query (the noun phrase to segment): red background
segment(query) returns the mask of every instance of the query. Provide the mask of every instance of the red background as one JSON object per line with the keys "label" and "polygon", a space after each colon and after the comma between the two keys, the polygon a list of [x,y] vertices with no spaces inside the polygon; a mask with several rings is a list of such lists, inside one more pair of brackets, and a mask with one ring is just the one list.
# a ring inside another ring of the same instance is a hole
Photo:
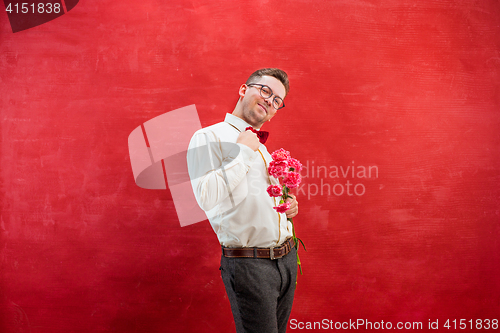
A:
{"label": "red background", "polygon": [[[299,195],[300,213],[295,219],[297,232],[309,250],[301,253],[304,275],[300,276],[291,318],[303,321],[366,319],[373,321],[420,321],[427,327],[428,320],[465,319],[500,319],[500,189],[500,111],[500,3],[494,0],[416,1],[240,1],[82,1],[70,12],[46,24],[13,34],[5,12],[0,13],[1,169],[0,288],[1,332],[229,332],[234,331],[230,309],[219,273],[220,248],[208,221],[180,228],[169,191],[144,190],[135,185],[128,156],[127,137],[133,129],[155,116],[195,103],[203,127],[222,120],[235,106],[238,86],[258,67],[279,67],[290,73],[291,89],[285,107],[264,129],[272,131],[268,149],[286,148],[299,160],[320,166],[378,166],[378,178],[349,180],[365,184],[364,195]],[[321,178],[307,177],[303,185],[320,184]],[[327,179],[323,182],[345,184],[346,179]]]}

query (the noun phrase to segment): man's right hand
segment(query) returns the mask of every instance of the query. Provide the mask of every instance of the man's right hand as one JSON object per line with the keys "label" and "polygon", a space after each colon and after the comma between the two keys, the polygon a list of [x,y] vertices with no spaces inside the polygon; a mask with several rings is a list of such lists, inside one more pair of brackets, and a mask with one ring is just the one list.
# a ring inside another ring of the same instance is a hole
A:
{"label": "man's right hand", "polygon": [[257,151],[260,145],[260,142],[256,134],[249,130],[246,131],[242,132],[241,132],[238,137],[236,143],[240,143],[245,145],[249,147],[254,151]]}

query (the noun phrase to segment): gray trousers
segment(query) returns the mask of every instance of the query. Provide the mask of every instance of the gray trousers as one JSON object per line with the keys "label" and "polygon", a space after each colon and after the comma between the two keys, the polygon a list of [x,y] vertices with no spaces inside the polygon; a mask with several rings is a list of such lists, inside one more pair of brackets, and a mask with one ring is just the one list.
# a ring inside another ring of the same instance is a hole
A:
{"label": "gray trousers", "polygon": [[297,274],[297,266],[296,249],[294,248],[285,256],[276,260],[251,258],[231,258],[221,257],[221,274],[230,303],[237,333],[282,333],[286,332],[288,321],[292,307],[294,296]]}

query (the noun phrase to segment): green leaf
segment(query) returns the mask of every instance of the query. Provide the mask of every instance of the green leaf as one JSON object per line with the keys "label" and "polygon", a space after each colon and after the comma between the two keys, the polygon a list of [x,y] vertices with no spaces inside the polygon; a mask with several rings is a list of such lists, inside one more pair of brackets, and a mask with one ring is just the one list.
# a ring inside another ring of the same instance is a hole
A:
{"label": "green leaf", "polygon": [[305,246],[303,242],[300,238],[297,238],[300,242],[304,248],[305,251],[307,251]]}

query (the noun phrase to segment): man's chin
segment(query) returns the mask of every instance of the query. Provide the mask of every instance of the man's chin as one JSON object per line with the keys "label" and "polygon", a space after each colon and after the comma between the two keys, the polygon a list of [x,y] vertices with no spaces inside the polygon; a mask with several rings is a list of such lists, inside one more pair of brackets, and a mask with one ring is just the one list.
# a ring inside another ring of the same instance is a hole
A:
{"label": "man's chin", "polygon": [[267,122],[266,117],[259,113],[252,112],[249,116],[250,116],[248,120],[247,118],[247,122],[254,127],[260,127],[263,123]]}

